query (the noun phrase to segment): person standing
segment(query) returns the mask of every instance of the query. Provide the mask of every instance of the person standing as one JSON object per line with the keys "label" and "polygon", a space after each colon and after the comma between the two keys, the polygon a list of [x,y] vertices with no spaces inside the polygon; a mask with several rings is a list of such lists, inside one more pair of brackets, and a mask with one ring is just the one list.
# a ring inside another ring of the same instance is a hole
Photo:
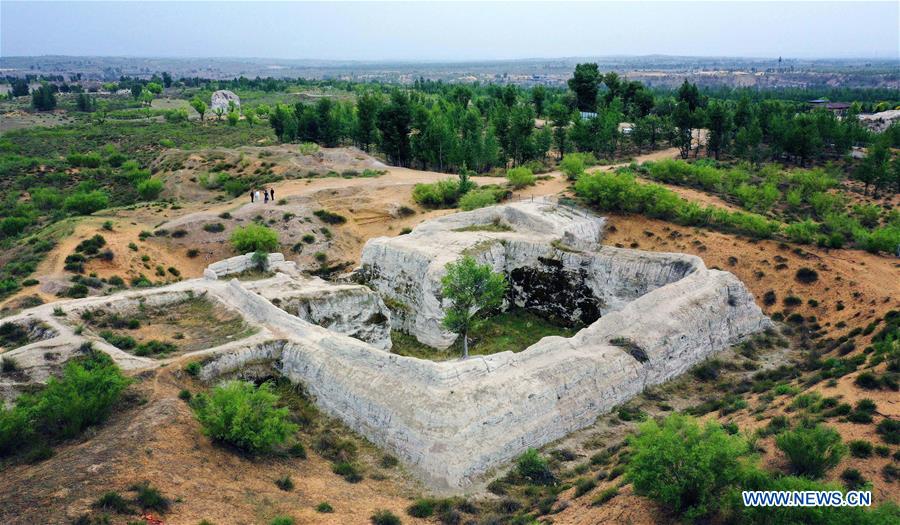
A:
{"label": "person standing", "polygon": [[274,193],[274,188],[270,188],[269,191],[271,200],[273,201],[275,200]]}
{"label": "person standing", "polygon": [[268,190],[264,189],[264,202],[267,203],[269,202],[269,195]]}
{"label": "person standing", "polygon": [[252,190],[248,193],[250,193],[251,203],[255,202],[255,195],[253,190]]}

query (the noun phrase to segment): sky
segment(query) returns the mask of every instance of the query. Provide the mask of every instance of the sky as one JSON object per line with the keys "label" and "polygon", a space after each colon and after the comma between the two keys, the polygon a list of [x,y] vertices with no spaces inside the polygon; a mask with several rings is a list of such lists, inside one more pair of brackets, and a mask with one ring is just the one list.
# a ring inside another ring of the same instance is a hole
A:
{"label": "sky", "polygon": [[93,56],[284,58],[301,59],[451,61],[659,54],[689,56],[824,58],[900,58],[900,1],[873,2],[578,2],[572,3],[386,2],[67,2],[49,3],[2,0],[0,4],[0,56],[70,55]]}

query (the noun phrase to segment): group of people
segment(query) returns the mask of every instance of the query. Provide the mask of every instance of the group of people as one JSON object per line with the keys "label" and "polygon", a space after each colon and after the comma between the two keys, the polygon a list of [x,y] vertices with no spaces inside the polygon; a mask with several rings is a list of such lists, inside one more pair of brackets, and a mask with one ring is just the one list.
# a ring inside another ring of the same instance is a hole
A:
{"label": "group of people", "polygon": [[[263,202],[268,203],[270,200],[275,201],[274,192],[274,188],[262,189],[263,198]],[[260,201],[260,189],[255,189],[250,191],[251,203]]]}

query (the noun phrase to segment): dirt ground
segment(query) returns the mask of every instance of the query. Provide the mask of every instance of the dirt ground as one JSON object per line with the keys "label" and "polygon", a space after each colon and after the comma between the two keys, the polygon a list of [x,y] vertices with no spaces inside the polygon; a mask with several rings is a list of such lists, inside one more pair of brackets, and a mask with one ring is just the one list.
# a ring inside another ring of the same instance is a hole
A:
{"label": "dirt ground", "polygon": [[[19,465],[6,469],[0,479],[0,524],[69,524],[76,517],[90,510],[90,505],[105,492],[114,490],[128,498],[128,487],[147,480],[173,501],[172,509],[164,515],[164,523],[174,525],[195,525],[204,518],[215,524],[254,525],[266,523],[276,515],[290,515],[300,524],[365,524],[376,509],[387,509],[403,517],[404,523],[422,523],[404,514],[411,497],[421,492],[416,482],[400,468],[382,469],[372,466],[380,456],[373,446],[361,452],[366,464],[366,480],[352,485],[331,472],[330,463],[315,454],[306,443],[309,459],[252,459],[213,444],[202,433],[187,404],[176,397],[182,387],[196,390],[196,386],[179,371],[182,362],[142,376],[140,383],[132,387],[133,402],[108,422],[75,442],[56,447],[55,457],[36,465]],[[281,491],[273,481],[288,474],[296,485],[292,491]],[[335,510],[332,514],[319,514],[314,507],[322,502],[329,502]],[[138,518],[134,516],[113,516],[113,524],[119,525]],[[377,480],[370,476],[376,472],[386,479]]]}

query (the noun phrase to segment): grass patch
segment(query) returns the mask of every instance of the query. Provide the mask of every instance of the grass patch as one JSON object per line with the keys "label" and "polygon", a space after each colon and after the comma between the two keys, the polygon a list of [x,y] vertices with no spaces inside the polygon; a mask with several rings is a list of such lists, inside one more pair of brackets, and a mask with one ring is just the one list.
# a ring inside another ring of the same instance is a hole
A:
{"label": "grass patch", "polygon": [[[515,308],[485,319],[480,319],[475,322],[470,332],[469,355],[489,355],[505,351],[520,352],[544,337],[554,335],[570,338],[577,330],[556,325],[541,317],[524,309]],[[439,361],[458,358],[461,354],[461,341],[456,342],[446,350],[437,350],[421,343],[412,336],[395,330],[392,334],[392,353],[406,356]]]}

